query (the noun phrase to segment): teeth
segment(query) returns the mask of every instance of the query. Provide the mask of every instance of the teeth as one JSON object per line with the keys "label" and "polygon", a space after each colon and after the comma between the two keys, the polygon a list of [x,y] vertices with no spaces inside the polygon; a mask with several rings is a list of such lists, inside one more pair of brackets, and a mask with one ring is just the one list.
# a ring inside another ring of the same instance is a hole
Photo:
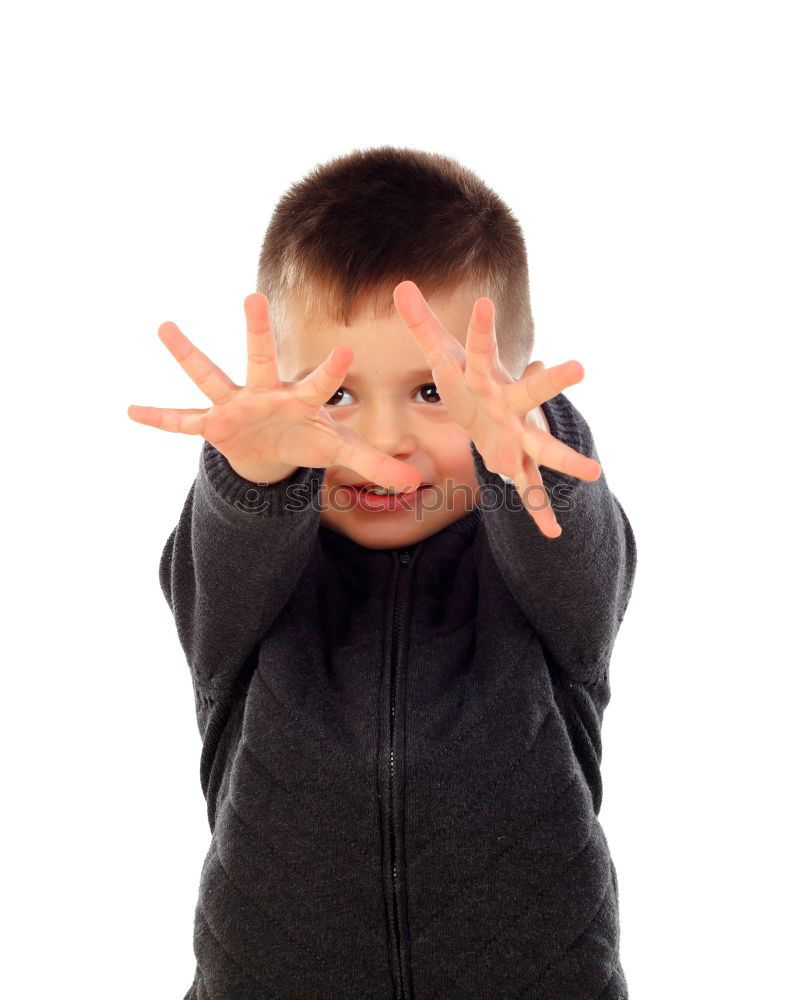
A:
{"label": "teeth", "polygon": [[390,495],[400,493],[410,492],[410,489],[396,490],[387,490],[376,487],[364,487],[364,491],[372,493],[376,495]]}

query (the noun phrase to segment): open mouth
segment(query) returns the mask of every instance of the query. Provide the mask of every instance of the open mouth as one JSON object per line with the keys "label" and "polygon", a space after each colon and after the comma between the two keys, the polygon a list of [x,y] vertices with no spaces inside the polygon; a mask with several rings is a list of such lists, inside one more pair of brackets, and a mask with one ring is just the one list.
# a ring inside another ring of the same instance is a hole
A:
{"label": "open mouth", "polygon": [[402,493],[378,494],[371,492],[367,486],[359,487],[344,484],[341,488],[349,491],[352,499],[360,509],[370,512],[390,512],[406,510],[412,510],[419,495],[426,489],[430,488],[431,484],[422,484],[414,490]]}

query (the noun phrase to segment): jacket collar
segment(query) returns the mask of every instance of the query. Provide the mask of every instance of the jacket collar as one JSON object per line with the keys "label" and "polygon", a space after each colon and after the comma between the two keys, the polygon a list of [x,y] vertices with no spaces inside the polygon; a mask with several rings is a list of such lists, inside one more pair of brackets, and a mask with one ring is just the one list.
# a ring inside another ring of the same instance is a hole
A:
{"label": "jacket collar", "polygon": [[477,533],[481,518],[481,510],[476,506],[473,510],[429,536],[407,546],[375,549],[363,546],[347,536],[335,531],[323,524],[319,528],[319,536],[323,547],[330,555],[364,566],[372,573],[376,566],[381,571],[391,567],[400,554],[408,551],[414,559],[417,555],[430,554],[431,561],[455,560],[461,551]]}

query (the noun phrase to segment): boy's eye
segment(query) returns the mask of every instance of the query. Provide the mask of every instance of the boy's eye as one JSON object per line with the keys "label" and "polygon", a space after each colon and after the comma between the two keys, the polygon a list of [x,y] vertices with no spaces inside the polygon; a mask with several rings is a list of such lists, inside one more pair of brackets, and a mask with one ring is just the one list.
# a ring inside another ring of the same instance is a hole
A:
{"label": "boy's eye", "polygon": [[348,390],[341,386],[335,393],[325,405],[330,406],[337,406],[338,404],[332,402],[342,393],[345,394]]}
{"label": "boy's eye", "polygon": [[[341,386],[325,405],[334,407],[338,407],[342,404],[347,393],[350,398],[351,394],[345,387]],[[434,403],[441,403],[441,398],[435,385],[431,382],[419,387],[417,394],[427,389],[431,394],[431,398],[428,398],[427,402]]]}
{"label": "boy's eye", "polygon": [[424,389],[430,389],[433,394],[433,398],[428,401],[434,403],[441,402],[441,398],[438,392],[436,385],[433,383],[427,383],[419,388],[418,392],[420,392]]}

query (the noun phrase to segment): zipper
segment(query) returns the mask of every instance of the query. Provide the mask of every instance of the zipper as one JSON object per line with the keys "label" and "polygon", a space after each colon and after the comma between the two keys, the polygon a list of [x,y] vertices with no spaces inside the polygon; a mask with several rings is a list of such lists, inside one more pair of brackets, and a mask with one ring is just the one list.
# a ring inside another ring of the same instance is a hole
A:
{"label": "zipper", "polygon": [[397,669],[400,657],[400,640],[402,620],[402,605],[400,599],[400,567],[409,565],[411,550],[400,550],[398,554],[394,601],[389,693],[390,708],[388,742],[388,777],[389,841],[389,874],[393,904],[393,933],[395,952],[395,974],[394,978],[395,1000],[409,1000],[410,992],[403,949],[404,923],[404,910],[401,897],[401,874],[397,868],[398,846],[396,814],[394,804],[396,769],[395,745],[396,741],[395,716]]}

